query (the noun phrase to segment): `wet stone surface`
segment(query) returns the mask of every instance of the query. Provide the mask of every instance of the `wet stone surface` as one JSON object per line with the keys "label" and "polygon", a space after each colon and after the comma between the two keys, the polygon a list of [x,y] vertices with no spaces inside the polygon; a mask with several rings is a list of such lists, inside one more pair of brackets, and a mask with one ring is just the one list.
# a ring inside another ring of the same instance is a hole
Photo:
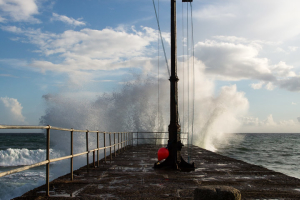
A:
{"label": "wet stone surface", "polygon": [[[112,163],[108,155],[106,164],[102,158],[98,167],[91,164],[88,173],[86,166],[74,171],[74,180],[70,181],[70,174],[58,178],[50,183],[50,197],[45,196],[46,185],[44,185],[26,193],[15,200],[50,199],[135,199],[193,199],[195,187],[204,186],[216,186],[218,185],[234,187],[240,191],[242,195],[242,199],[300,199],[300,180],[267,169],[262,167],[253,165],[208,151],[195,146],[191,147],[192,149],[193,162],[195,162],[196,170],[189,172],[184,172],[172,170],[154,169],[153,166],[156,160],[156,156],[157,150],[162,146],[154,145],[138,145],[140,146],[127,147],[125,152],[119,153],[118,151],[117,157],[113,157]],[[182,148],[182,156],[187,159],[187,148]]]}

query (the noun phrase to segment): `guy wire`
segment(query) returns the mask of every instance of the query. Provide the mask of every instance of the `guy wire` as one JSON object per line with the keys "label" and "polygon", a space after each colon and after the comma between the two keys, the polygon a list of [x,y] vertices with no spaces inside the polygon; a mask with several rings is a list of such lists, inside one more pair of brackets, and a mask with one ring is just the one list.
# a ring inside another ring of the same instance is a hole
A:
{"label": "guy wire", "polygon": [[189,77],[190,77],[189,66],[189,38],[188,23],[189,25],[188,16],[188,3],[187,6],[187,60],[188,76],[188,128],[187,126],[188,130],[188,164],[190,161],[190,123],[189,123],[190,111],[189,104],[190,102],[189,95],[190,97],[189,92],[190,89],[189,84],[190,86],[189,80],[190,82]]}
{"label": "guy wire", "polygon": [[[158,85],[158,102],[157,107],[158,105],[157,111],[158,109],[157,114],[157,124],[158,130],[157,130],[158,132],[160,127],[159,118],[159,104],[160,103],[159,99],[160,101],[159,96],[159,88],[160,90],[159,86],[160,82],[159,81],[159,60],[160,62],[159,57],[160,57],[159,46],[159,29],[158,31],[158,73],[157,77]],[[159,19],[159,0],[157,0],[158,4],[158,21]]]}
{"label": "guy wire", "polygon": [[[192,3],[190,2],[191,18],[191,25],[192,41],[192,48],[193,64],[192,62],[193,68],[193,104],[192,108],[193,106],[192,121],[192,134],[191,143],[193,146],[193,141],[194,125],[194,119],[195,103],[195,74],[194,57],[195,57],[194,54],[194,37],[193,22],[192,7]],[[192,152],[191,150],[190,154]]]}

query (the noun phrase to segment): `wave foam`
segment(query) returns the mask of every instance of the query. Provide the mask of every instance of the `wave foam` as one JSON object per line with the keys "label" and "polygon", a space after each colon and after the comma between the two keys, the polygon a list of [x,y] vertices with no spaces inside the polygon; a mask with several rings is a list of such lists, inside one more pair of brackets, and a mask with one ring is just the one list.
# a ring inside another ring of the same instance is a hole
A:
{"label": "wave foam", "polygon": [[[21,149],[12,149],[10,148],[6,150],[0,150],[0,166],[6,166],[4,167],[11,166],[29,165],[44,161],[46,158],[46,149],[29,150],[25,148]],[[51,148],[50,150],[50,154],[51,158],[53,156],[57,157],[59,153],[55,153]]]}

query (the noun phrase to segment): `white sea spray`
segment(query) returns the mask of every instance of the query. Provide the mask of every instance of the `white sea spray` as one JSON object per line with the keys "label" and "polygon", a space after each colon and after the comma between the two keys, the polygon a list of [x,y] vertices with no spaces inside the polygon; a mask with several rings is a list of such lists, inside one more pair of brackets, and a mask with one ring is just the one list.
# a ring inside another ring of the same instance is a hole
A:
{"label": "white sea spray", "polygon": [[[168,131],[169,117],[170,88],[168,78],[164,76],[160,77],[160,91],[159,93],[160,103],[158,107],[157,102],[157,83],[154,76],[134,75],[131,80],[122,84],[121,87],[113,92],[102,95],[93,100],[85,98],[65,95],[64,93],[48,94],[44,95],[44,99],[47,107],[45,115],[41,117],[40,121],[41,125],[49,125],[58,127],[79,129],[84,130],[93,130],[117,132],[126,131]],[[195,116],[194,125],[193,144],[202,147],[212,150],[216,150],[216,141],[224,143],[229,133],[233,132],[238,128],[239,124],[238,118],[243,114],[247,112],[248,106],[248,101],[242,92],[239,92],[235,84],[222,87],[219,92],[215,92],[214,80],[204,74],[205,67],[201,62],[196,60],[195,77],[195,105],[194,110]],[[190,143],[192,140],[192,115],[193,111],[192,102],[192,79],[190,79],[190,96],[188,99],[188,85],[186,82],[184,94],[181,82],[179,82],[179,112],[182,131],[186,132],[189,130]],[[53,153],[49,156],[52,158],[70,154],[70,132],[51,130],[51,147]],[[23,150],[9,150],[13,155],[20,155],[21,159],[17,161],[16,156],[11,160],[9,165],[16,165],[29,164],[41,161],[45,159],[45,150]],[[69,173],[70,165],[69,159],[52,165],[50,169],[52,179],[64,174]],[[74,132],[74,153],[82,152],[86,150],[86,132],[82,133]],[[44,183],[41,177],[27,185],[20,187],[16,185],[12,187],[21,188],[23,193]],[[81,156],[74,159],[74,170],[86,164],[86,156]],[[96,148],[96,134],[89,133],[89,149]],[[6,194],[14,197],[21,194],[13,194],[14,189]],[[103,134],[100,134],[100,145],[103,145]],[[185,106],[185,114],[183,117],[183,101]],[[178,79],[183,80],[181,72]],[[186,109],[189,101],[189,111]],[[183,79],[187,80],[187,73]],[[26,156],[32,156],[31,160]],[[106,137],[107,143],[108,145],[108,137]],[[100,158],[104,157],[101,153]]]}
{"label": "white sea spray", "polygon": [[[46,158],[46,150],[44,149],[30,150],[25,148],[19,149],[15,149],[9,148],[6,150],[0,150],[0,166],[14,166],[31,165],[40,162],[44,161]],[[50,148],[50,155],[52,158],[60,156],[60,152],[54,152],[54,150]]]}

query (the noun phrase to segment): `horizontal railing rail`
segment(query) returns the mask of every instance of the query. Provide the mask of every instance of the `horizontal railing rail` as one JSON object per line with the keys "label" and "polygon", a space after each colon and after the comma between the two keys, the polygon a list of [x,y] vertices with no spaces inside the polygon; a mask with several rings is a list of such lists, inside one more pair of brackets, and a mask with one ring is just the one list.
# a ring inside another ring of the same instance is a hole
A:
{"label": "horizontal railing rail", "polygon": [[[106,151],[109,147],[110,151],[110,161],[112,161],[112,147],[114,152],[114,157],[118,156],[117,155],[117,150],[119,154],[120,153],[125,150],[127,146],[134,145],[134,141],[136,140],[136,145],[139,145],[139,140],[148,139],[152,140],[155,139],[155,145],[157,142],[157,140],[167,139],[169,138],[157,137],[157,134],[165,134],[169,132],[115,132],[95,131],[63,128],[51,126],[50,125],[44,126],[28,126],[6,125],[0,125],[0,129],[38,129],[47,130],[46,149],[46,160],[41,162],[30,165],[24,166],[8,171],[0,173],[0,177],[24,171],[39,166],[46,165],[46,195],[49,196],[50,180],[50,163],[70,159],[70,165],[71,179],[73,182],[73,158],[87,154],[87,171],[89,171],[89,154],[93,152],[93,166],[96,167],[96,163],[98,168],[100,166],[99,161],[99,151],[103,149],[104,157],[104,161],[106,164],[107,158]],[[65,131],[70,132],[70,139],[71,137],[70,145],[71,154],[66,156],[50,159],[50,130],[54,130]],[[86,151],[81,152],[76,154],[73,153],[73,133],[75,132],[86,133],[86,137],[85,141],[86,145]],[[89,145],[88,139],[89,133],[97,133],[97,148],[89,149],[88,143]],[[103,134],[103,147],[100,147],[99,142],[99,134]],[[141,134],[155,134],[155,137],[141,137]],[[106,145],[106,138],[107,134],[109,136],[108,140],[110,144]],[[97,152],[97,163],[95,157],[95,152]],[[116,141],[116,133],[117,135],[117,144]],[[113,137],[113,145],[112,142],[112,135]],[[187,139],[186,137],[181,139]],[[188,134],[186,133],[180,133],[183,134]]]}

